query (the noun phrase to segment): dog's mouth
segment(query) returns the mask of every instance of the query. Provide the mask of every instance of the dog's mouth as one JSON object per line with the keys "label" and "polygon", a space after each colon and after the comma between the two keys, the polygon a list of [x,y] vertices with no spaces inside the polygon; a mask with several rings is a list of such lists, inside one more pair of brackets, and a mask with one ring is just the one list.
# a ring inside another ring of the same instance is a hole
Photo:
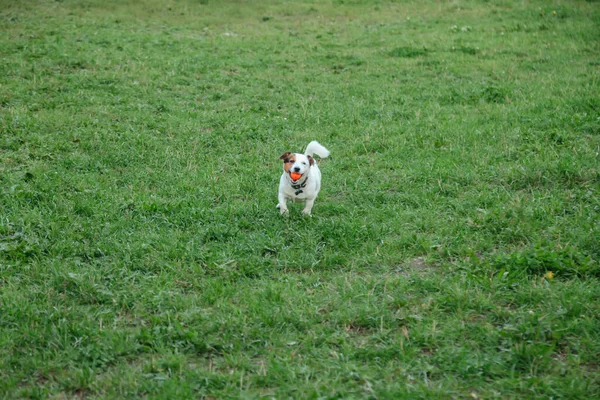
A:
{"label": "dog's mouth", "polygon": [[290,172],[289,175],[293,182],[295,182],[299,180],[303,175],[297,172]]}

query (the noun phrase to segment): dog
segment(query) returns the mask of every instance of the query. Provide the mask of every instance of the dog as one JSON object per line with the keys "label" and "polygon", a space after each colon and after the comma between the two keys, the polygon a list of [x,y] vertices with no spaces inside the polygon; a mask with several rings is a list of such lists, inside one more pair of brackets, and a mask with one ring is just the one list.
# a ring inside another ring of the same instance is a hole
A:
{"label": "dog", "polygon": [[310,216],[313,205],[320,190],[321,184],[321,172],[313,156],[315,154],[322,158],[329,157],[330,151],[316,141],[311,141],[306,148],[304,154],[297,153],[285,152],[280,158],[283,162],[283,172],[280,179],[277,208],[279,208],[281,216],[288,213],[287,202],[289,200],[306,203],[304,208],[301,214]]}

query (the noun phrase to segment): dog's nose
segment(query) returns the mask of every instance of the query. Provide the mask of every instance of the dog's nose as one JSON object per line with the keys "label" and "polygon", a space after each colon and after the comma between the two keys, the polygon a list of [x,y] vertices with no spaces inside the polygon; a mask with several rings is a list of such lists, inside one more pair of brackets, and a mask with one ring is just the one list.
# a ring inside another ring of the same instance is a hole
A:
{"label": "dog's nose", "polygon": [[300,167],[294,167],[294,171],[297,172],[299,172],[300,171]]}

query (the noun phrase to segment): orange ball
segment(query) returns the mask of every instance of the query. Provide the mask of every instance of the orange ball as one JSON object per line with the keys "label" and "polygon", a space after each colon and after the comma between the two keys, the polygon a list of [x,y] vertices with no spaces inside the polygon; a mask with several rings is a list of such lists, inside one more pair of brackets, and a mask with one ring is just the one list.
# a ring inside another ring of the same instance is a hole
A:
{"label": "orange ball", "polygon": [[291,174],[290,172],[291,179],[295,181],[301,178],[302,176],[302,174],[296,172],[292,172]]}

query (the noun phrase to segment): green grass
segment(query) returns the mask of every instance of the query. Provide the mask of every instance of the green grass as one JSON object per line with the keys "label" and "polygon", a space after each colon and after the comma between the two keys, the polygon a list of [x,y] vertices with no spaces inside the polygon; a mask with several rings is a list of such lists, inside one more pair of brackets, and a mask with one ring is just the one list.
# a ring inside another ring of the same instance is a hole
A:
{"label": "green grass", "polygon": [[[494,398],[594,398],[600,396],[600,8],[594,1],[284,1],[114,1],[78,0],[17,2],[0,0],[0,396],[8,398]],[[319,140],[333,155],[320,163],[325,183],[310,218],[300,217],[301,205],[292,204],[289,218],[281,218],[276,207],[281,153],[302,150],[310,140]]]}

